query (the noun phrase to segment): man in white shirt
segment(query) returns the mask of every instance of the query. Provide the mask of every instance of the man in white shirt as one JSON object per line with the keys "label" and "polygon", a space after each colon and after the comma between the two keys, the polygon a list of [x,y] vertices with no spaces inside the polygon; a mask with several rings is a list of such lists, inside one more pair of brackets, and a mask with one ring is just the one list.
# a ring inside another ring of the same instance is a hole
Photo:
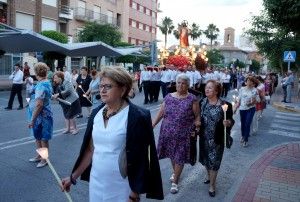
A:
{"label": "man in white shirt", "polygon": [[16,94],[17,94],[19,103],[19,107],[16,109],[20,110],[23,109],[23,100],[22,95],[23,77],[23,73],[20,68],[20,65],[18,64],[15,65],[15,70],[9,77],[9,79],[13,81],[13,83],[11,91],[9,100],[8,105],[5,109],[7,110],[11,110],[12,108],[14,99]]}
{"label": "man in white shirt", "polygon": [[150,91],[150,83],[151,73],[149,69],[149,71],[145,68],[142,72],[141,70],[141,74],[140,78],[142,87],[143,85],[144,95],[144,104],[148,104],[149,100],[150,93],[149,89]]}
{"label": "man in white shirt", "polygon": [[230,89],[230,81],[231,77],[228,70],[224,70],[221,78],[221,82],[223,86],[222,94],[221,96],[225,98],[227,97],[228,92]]}
{"label": "man in white shirt", "polygon": [[164,67],[161,72],[161,86],[163,98],[168,94],[168,89],[166,88],[170,85],[171,79],[171,73],[168,68],[169,67]]}
{"label": "man in white shirt", "polygon": [[64,80],[72,82],[72,77],[68,70],[67,71],[67,67],[65,66],[63,66],[64,78]]}

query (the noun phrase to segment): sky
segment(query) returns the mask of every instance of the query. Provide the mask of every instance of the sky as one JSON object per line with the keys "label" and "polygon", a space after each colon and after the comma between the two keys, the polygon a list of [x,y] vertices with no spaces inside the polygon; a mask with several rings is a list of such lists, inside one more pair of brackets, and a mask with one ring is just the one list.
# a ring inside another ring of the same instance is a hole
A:
{"label": "sky", "polygon": [[[223,44],[224,28],[231,27],[235,29],[235,46],[240,47],[239,41],[239,37],[243,32],[243,28],[249,27],[249,23],[246,21],[250,19],[251,15],[258,15],[263,8],[262,4],[262,0],[182,0],[159,0],[160,5],[160,9],[162,12],[158,13],[158,24],[160,24],[163,18],[166,16],[171,18],[176,30],[178,23],[182,22],[183,20],[187,20],[190,26],[194,22],[200,26],[200,29],[205,30],[210,23],[214,24],[218,27],[220,31],[217,41]],[[172,34],[168,36],[168,47],[172,45],[178,45],[178,41]],[[158,45],[158,47],[162,47],[164,44],[164,36],[158,29],[157,39],[161,41]],[[201,38],[195,41],[195,44],[199,44],[200,40],[205,43],[208,43],[209,41],[203,34]],[[190,41],[191,44],[191,38]]]}

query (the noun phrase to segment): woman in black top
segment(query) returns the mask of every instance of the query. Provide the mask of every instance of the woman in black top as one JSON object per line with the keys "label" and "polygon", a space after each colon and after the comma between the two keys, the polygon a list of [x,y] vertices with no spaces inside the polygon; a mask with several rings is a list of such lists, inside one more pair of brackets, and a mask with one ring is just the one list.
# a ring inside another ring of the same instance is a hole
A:
{"label": "woman in black top", "polygon": [[[92,80],[91,76],[88,74],[88,70],[87,67],[83,67],[82,66],[80,75],[77,77],[76,82],[77,83],[76,90],[79,96],[81,107],[86,107],[88,112],[88,116],[89,116],[91,112],[91,108],[92,104],[89,98],[83,95],[87,92],[89,88],[90,83]],[[77,118],[81,118],[84,116],[81,114],[77,116]]]}

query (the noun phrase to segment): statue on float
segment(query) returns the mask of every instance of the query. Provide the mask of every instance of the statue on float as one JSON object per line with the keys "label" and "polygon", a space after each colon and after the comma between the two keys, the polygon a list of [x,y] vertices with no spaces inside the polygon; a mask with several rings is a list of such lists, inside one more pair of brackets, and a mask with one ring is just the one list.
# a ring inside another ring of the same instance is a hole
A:
{"label": "statue on float", "polygon": [[179,26],[178,29],[180,42],[180,46],[181,48],[185,48],[189,47],[189,42],[188,38],[189,34],[188,23],[185,19]]}

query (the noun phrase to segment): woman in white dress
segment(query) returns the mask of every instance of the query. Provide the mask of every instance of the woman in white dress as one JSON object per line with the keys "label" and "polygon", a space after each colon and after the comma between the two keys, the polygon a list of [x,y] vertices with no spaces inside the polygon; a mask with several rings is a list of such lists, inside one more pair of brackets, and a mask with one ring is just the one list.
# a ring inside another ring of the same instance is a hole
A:
{"label": "woman in white dress", "polygon": [[[145,193],[147,198],[159,199],[163,200],[163,194],[161,176],[158,159],[156,151],[150,112],[131,103],[127,98],[132,86],[132,80],[129,74],[122,68],[113,68],[105,68],[101,73],[100,78],[101,82],[100,87],[100,93],[103,103],[94,110],[89,120],[80,153],[71,175],[62,180],[63,190],[69,191],[71,184],[76,185],[76,180],[80,175],[82,180],[90,181],[89,188],[90,201],[107,201],[111,202],[140,201],[139,195]],[[121,171],[120,167],[121,163],[119,157],[123,150],[124,146],[126,156],[125,167],[125,177]]]}

